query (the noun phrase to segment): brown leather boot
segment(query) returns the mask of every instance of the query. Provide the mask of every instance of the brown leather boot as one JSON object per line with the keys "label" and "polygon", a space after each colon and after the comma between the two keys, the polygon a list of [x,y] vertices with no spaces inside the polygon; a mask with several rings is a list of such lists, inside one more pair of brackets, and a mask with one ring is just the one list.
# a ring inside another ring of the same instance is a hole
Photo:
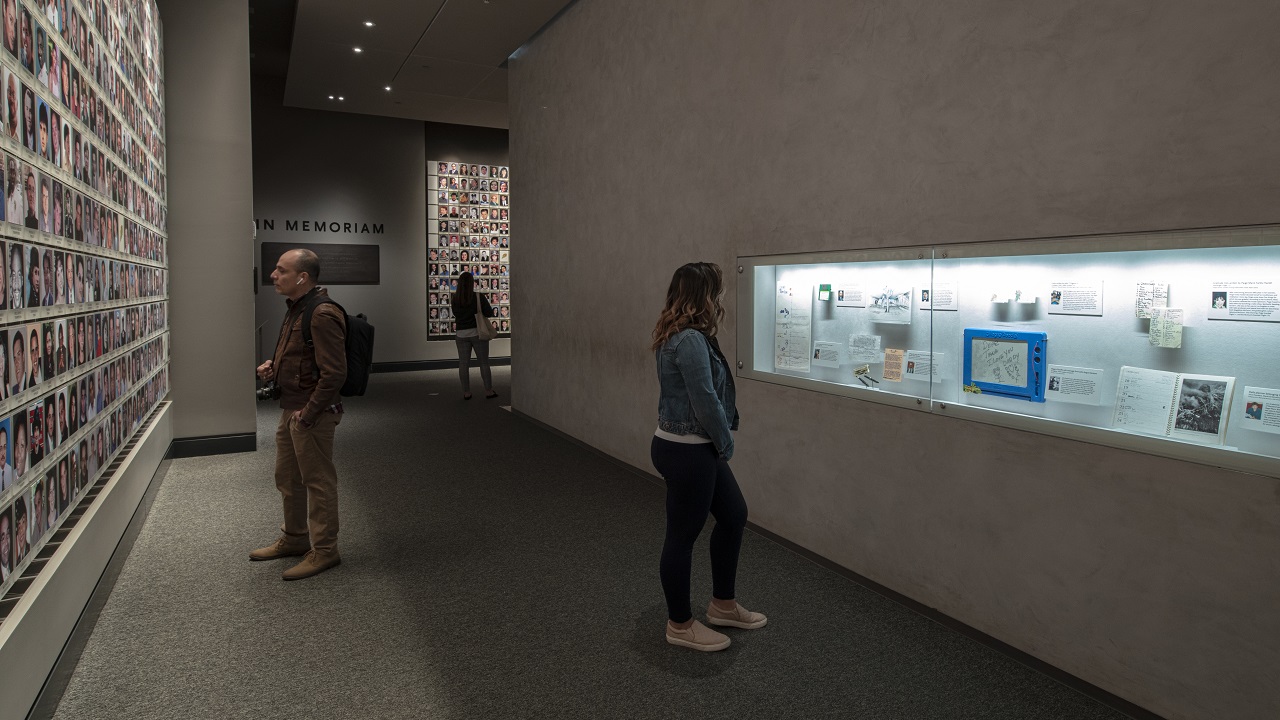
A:
{"label": "brown leather boot", "polygon": [[267,546],[251,551],[249,556],[252,561],[260,561],[271,560],[284,557],[305,555],[310,549],[310,541],[306,535],[298,536],[282,534],[276,541]]}
{"label": "brown leather boot", "polygon": [[336,550],[321,554],[314,550],[307,552],[303,561],[281,574],[284,581],[298,580],[308,578],[340,564],[341,560]]}

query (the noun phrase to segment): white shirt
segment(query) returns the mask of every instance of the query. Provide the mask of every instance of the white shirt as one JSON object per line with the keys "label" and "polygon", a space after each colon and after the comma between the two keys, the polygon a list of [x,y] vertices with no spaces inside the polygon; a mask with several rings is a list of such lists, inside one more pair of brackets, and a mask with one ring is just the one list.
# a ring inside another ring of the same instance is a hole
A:
{"label": "white shirt", "polygon": [[25,221],[25,203],[24,190],[20,186],[10,193],[6,207],[6,218],[12,223],[20,225]]}

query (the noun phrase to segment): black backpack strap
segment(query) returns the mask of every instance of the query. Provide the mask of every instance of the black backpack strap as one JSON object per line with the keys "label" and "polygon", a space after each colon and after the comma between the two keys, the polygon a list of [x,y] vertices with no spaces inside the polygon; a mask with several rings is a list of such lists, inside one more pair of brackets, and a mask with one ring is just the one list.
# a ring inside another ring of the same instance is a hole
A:
{"label": "black backpack strap", "polygon": [[305,346],[310,349],[314,348],[313,340],[311,330],[311,324],[312,316],[316,308],[323,304],[334,304],[345,315],[345,310],[335,301],[327,296],[315,295],[308,302],[303,311],[302,324],[302,332]]}

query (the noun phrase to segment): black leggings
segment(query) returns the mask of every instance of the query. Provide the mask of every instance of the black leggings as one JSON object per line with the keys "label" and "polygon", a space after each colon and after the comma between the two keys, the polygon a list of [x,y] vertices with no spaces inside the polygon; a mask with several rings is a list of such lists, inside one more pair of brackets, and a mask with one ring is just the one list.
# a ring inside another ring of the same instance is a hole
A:
{"label": "black leggings", "polygon": [[714,599],[734,600],[736,571],[743,532],[747,518],[747,506],[728,463],[720,459],[711,443],[687,444],[669,441],[654,436],[651,446],[651,460],[666,482],[666,532],[660,566],[661,580],[671,622],[680,623],[691,620],[690,583],[693,547],[710,513],[717,520],[710,539],[710,551]]}

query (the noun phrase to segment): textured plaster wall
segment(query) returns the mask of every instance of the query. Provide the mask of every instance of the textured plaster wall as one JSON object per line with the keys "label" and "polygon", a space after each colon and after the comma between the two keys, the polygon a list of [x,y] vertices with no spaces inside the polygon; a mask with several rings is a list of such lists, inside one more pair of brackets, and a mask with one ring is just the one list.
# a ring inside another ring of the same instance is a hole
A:
{"label": "textured plaster wall", "polygon": [[[673,268],[690,260],[711,260],[728,270],[726,339],[736,336],[734,258],[746,255],[1280,222],[1280,82],[1280,5],[1241,0],[1213,3],[1033,1],[771,3],[758,0],[581,0],[511,60],[513,174],[524,190],[513,203],[512,232],[523,238],[521,263],[513,266],[513,302],[530,331],[513,339],[515,408],[646,470],[658,389],[647,339]],[[1280,703],[1280,613],[1280,481],[745,380],[738,385],[742,424],[734,466],[759,525],[1140,705],[1172,718],[1274,718]],[[755,579],[747,566],[739,585],[746,598]]]}
{"label": "textured plaster wall", "polygon": [[159,8],[164,30],[170,268],[171,272],[171,382],[174,405],[174,437],[181,438],[253,433],[256,425],[253,391],[253,297],[251,292],[253,193],[248,40],[248,17],[244,1],[222,0],[195,3],[161,0]]}

